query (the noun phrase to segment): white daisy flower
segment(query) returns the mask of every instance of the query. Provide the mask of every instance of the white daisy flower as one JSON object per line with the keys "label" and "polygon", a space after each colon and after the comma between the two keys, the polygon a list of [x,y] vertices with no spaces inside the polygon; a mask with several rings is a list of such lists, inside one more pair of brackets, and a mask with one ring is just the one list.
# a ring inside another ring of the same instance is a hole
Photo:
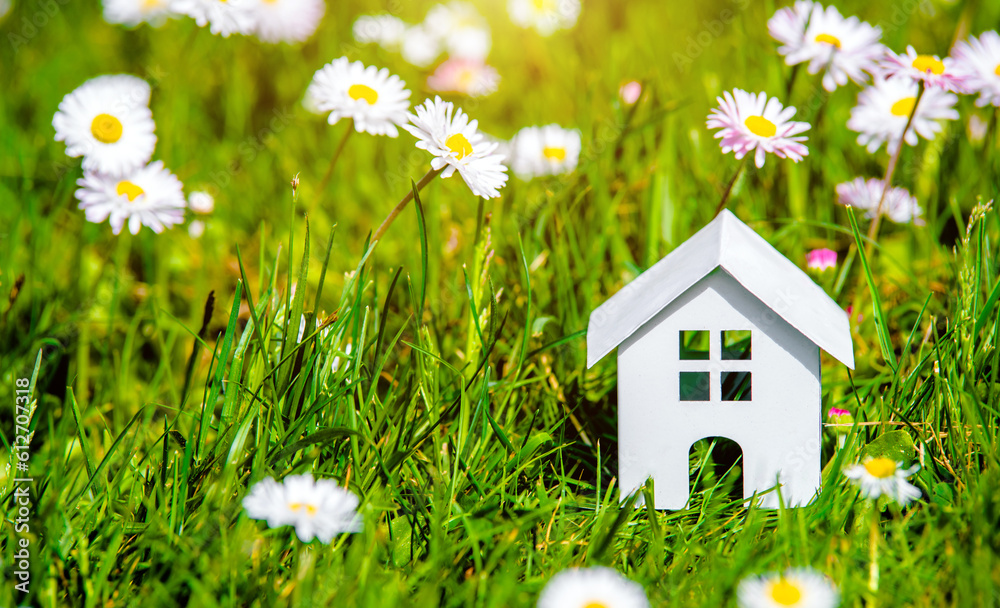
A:
{"label": "white daisy flower", "polygon": [[417,25],[406,29],[401,40],[401,53],[404,59],[413,66],[422,68],[427,67],[442,53],[441,41],[423,25]]}
{"label": "white daisy flower", "polygon": [[12,7],[12,3],[11,0],[0,0],[0,21],[2,21],[9,13]]}
{"label": "white daisy flower", "polygon": [[497,90],[500,78],[498,72],[492,67],[479,60],[454,57],[447,60],[437,67],[434,73],[427,78],[428,89],[435,92],[453,92],[472,97],[479,97],[491,94]]}
{"label": "white daisy flower", "polygon": [[188,228],[188,232],[189,236],[193,239],[198,239],[204,234],[206,226],[201,220],[194,220],[189,224]]}
{"label": "white daisy flower", "polygon": [[745,578],[740,582],[737,592],[738,601],[740,608],[835,608],[839,603],[839,593],[835,586],[822,574],[807,568],[788,569],[783,573],[772,573],[761,576],[753,576]]}
{"label": "white daisy flower", "polygon": [[928,55],[918,54],[913,46],[908,46],[905,54],[900,55],[888,49],[880,63],[879,70],[882,76],[890,80],[900,78],[906,80],[923,81],[929,89],[938,88],[953,92],[964,93],[966,76],[956,69],[955,60],[949,57],[942,59],[935,55]]}
{"label": "white daisy flower", "polygon": [[759,168],[764,165],[766,153],[772,153],[781,158],[791,158],[796,163],[809,153],[803,142],[808,138],[800,135],[811,127],[808,123],[791,121],[796,111],[794,107],[784,108],[776,98],[770,98],[764,93],[753,94],[736,88],[732,92],[725,92],[723,97],[716,99],[720,106],[712,110],[707,120],[707,128],[712,129],[722,129],[713,136],[722,139],[720,143],[723,153],[734,151],[737,159],[741,159],[748,153],[756,149],[755,164]]}
{"label": "white daisy flower", "polygon": [[543,127],[527,127],[520,130],[512,140],[513,171],[525,180],[537,176],[561,174],[571,172],[576,168],[581,148],[581,133],[575,129],[564,129],[554,123]]}
{"label": "white daisy flower", "polygon": [[1000,106],[1000,35],[995,31],[986,31],[979,38],[971,37],[966,41],[959,41],[952,51],[955,63],[955,70],[963,75],[968,92],[980,94],[975,103],[979,108],[987,105]]}
{"label": "white daisy flower", "polygon": [[179,179],[163,166],[162,161],[156,161],[123,177],[113,177],[88,171],[76,182],[81,188],[74,193],[80,202],[79,208],[85,211],[86,219],[91,222],[100,223],[108,219],[114,234],[119,234],[126,221],[131,234],[138,234],[143,224],[160,234],[164,229],[183,222],[186,204]]}
{"label": "white daisy flower", "polygon": [[[808,17],[808,24],[797,42],[787,43],[779,49],[779,53],[786,56],[787,65],[794,65],[809,61],[808,72],[814,75],[825,69],[822,81],[824,89],[831,91],[846,84],[849,79],[859,84],[867,82],[866,72],[877,68],[877,60],[885,53],[885,48],[880,44],[881,30],[853,16],[845,19],[834,6],[825,8],[819,4],[814,4]],[[781,18],[778,23],[790,22],[794,19]]]}
{"label": "white daisy flower", "polygon": [[149,85],[139,79],[124,75],[98,77],[88,81],[63,98],[53,118],[56,141],[66,141],[66,155],[73,157],[83,156],[84,171],[95,171],[114,176],[121,176],[145,164],[151,158],[156,144],[155,125],[148,107]]}
{"label": "white daisy flower", "polygon": [[854,465],[844,470],[844,475],[860,487],[862,495],[866,498],[873,499],[885,495],[904,506],[921,496],[921,491],[905,479],[919,470],[919,465],[914,465],[907,469],[902,469],[900,463],[889,458],[883,457],[872,458],[868,456],[863,463]]}
{"label": "white daisy flower", "polygon": [[804,44],[805,29],[814,4],[811,0],[797,0],[793,6],[779,9],[767,22],[769,35],[783,45],[778,49],[780,55],[787,55],[799,49]]}
{"label": "white daisy flower", "polygon": [[572,28],[576,23],[580,13],[581,5],[579,0],[508,0],[508,10],[511,20],[517,25],[523,28],[533,28],[543,36],[548,36],[559,30]]}
{"label": "white daisy flower", "polygon": [[243,34],[252,34],[256,25],[254,9],[256,0],[173,0],[173,9],[177,12],[192,17],[199,27],[209,26],[212,34],[219,35],[226,37],[234,33]]}
{"label": "white daisy flower", "polygon": [[103,16],[106,21],[113,24],[120,24],[133,27],[145,22],[155,27],[162,25],[170,17],[176,15],[172,9],[170,0],[103,0]]}
{"label": "white daisy flower", "polygon": [[268,43],[286,42],[291,43],[305,41],[313,35],[325,13],[326,5],[325,0],[259,0],[253,6],[256,25],[254,32],[257,37]]}
{"label": "white daisy flower", "polygon": [[495,153],[498,145],[487,140],[478,130],[478,123],[450,102],[445,102],[438,96],[433,101],[429,99],[415,108],[416,114],[408,116],[411,123],[401,126],[420,140],[415,145],[434,155],[431,164],[433,170],[443,170],[442,177],[450,177],[457,170],[475,195],[485,198],[499,197],[499,188],[504,186],[508,178],[501,156]]}
{"label": "white daisy flower", "polygon": [[909,129],[903,137],[902,132],[913,109],[919,88],[915,81],[904,78],[883,79],[876,78],[873,85],[862,90],[858,96],[858,105],[853,108],[847,124],[848,128],[859,133],[857,142],[873,154],[885,141],[889,155],[894,154],[902,139],[912,147],[918,143],[918,135],[931,141],[942,129],[939,120],[954,120],[960,116],[954,107],[958,100],[957,96],[935,87],[929,87],[924,90]]}
{"label": "white daisy flower", "polygon": [[444,48],[450,56],[484,61],[491,49],[491,36],[488,23],[472,4],[458,0],[453,0],[446,4],[437,4],[430,9],[424,20],[423,25],[427,32],[442,42]]}
{"label": "white daisy flower", "polygon": [[352,29],[355,40],[363,44],[374,43],[392,51],[398,48],[407,29],[406,23],[394,16],[386,14],[378,15],[365,15],[358,18],[354,23]]}
{"label": "white daisy flower", "polygon": [[330,480],[314,480],[310,474],[288,476],[280,484],[272,478],[267,478],[255,484],[248,495],[243,499],[242,504],[250,518],[267,521],[268,526],[272,528],[288,525],[294,526],[298,538],[303,542],[309,542],[315,537],[327,545],[336,534],[361,532],[362,522],[356,510],[359,503],[357,496]]}
{"label": "white daisy flower", "polygon": [[639,584],[625,577],[614,569],[602,567],[574,568],[563,570],[551,578],[538,597],[537,608],[646,608],[650,606],[643,587]]}
{"label": "white daisy flower", "polygon": [[214,209],[214,199],[212,195],[205,191],[194,191],[189,194],[188,199],[188,207],[194,212],[200,214],[210,214]]}
{"label": "white daisy flower", "polygon": [[[871,218],[875,217],[882,195],[884,182],[880,179],[859,177],[849,182],[839,184],[835,187],[839,203],[866,211],[866,217]],[[888,216],[894,223],[921,223],[919,219],[922,211],[915,197],[911,196],[907,189],[900,187],[892,187],[885,193],[885,197],[882,203],[882,213]]]}
{"label": "white daisy flower", "polygon": [[328,123],[332,125],[344,118],[353,119],[356,131],[379,135],[398,136],[397,126],[406,123],[410,92],[405,87],[405,83],[397,76],[390,74],[386,68],[379,69],[373,66],[367,66],[357,61],[352,63],[344,56],[328,64],[316,72],[305,97],[312,100],[320,111],[329,111]]}

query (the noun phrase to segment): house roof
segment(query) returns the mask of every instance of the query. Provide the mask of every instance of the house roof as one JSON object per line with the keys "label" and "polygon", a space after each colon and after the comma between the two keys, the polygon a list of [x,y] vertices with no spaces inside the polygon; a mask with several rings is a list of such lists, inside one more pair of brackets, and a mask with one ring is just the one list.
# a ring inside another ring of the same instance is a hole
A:
{"label": "house roof", "polygon": [[720,267],[762,302],[816,345],[850,368],[854,369],[854,353],[847,313],[799,268],[728,210],[723,210],[714,220],[630,283],[591,313],[588,329],[588,367],[593,366],[704,276]]}

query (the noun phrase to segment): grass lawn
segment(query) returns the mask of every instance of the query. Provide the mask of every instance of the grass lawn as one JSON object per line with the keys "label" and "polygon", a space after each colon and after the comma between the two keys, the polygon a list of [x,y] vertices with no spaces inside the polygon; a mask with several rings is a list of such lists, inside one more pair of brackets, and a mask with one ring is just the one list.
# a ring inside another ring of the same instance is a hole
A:
{"label": "grass lawn", "polygon": [[[571,567],[608,566],[643,586],[652,606],[737,606],[737,585],[746,577],[804,566],[821,573],[839,589],[842,606],[1000,606],[1000,278],[1000,216],[991,203],[1000,187],[996,108],[960,94],[957,120],[942,120],[939,134],[902,149],[891,183],[909,190],[923,210],[920,222],[873,221],[837,203],[836,185],[859,177],[882,178],[891,159],[885,147],[869,153],[846,126],[863,87],[851,82],[828,93],[804,65],[787,66],[766,24],[782,3],[750,0],[691,2],[585,0],[576,25],[546,37],[512,23],[505,2],[474,2],[493,34],[488,61],[501,75],[497,92],[475,98],[447,94],[492,137],[508,141],[521,127],[554,123],[581,131],[582,148],[575,171],[528,180],[512,175],[498,198],[477,198],[458,175],[430,180],[372,249],[369,238],[397,202],[429,171],[431,157],[407,131],[395,138],[356,133],[302,107],[303,95],[317,69],[341,56],[388,69],[408,83],[413,107],[432,95],[425,82],[433,67],[413,67],[397,51],[355,41],[351,26],[359,16],[389,11],[410,24],[422,21],[433,2],[329,2],[317,33],[302,44],[267,44],[251,36],[218,37],[186,17],[130,28],[105,22],[98,2],[18,0],[0,25],[0,383],[0,497],[6,514],[0,529],[0,606],[533,606],[552,575]],[[617,357],[586,367],[589,313],[709,222],[729,186],[728,208],[804,270],[808,251],[825,247],[839,253],[835,268],[809,273],[850,316],[856,369],[822,354],[822,405],[849,410],[855,423],[823,430],[821,495],[803,508],[763,510],[743,499],[740,451],[728,441],[701,440],[690,451],[692,494],[686,510],[657,511],[651,481],[629,499],[618,488]],[[149,82],[157,138],[155,154],[191,191],[211,192],[215,209],[165,231],[113,234],[109,222],[88,222],[74,195],[84,170],[56,138],[52,120],[62,98],[95,75],[130,73]],[[293,530],[248,517],[241,503],[255,482],[305,473],[332,480],[359,496],[363,531],[305,544]],[[953,44],[1000,24],[1000,4],[987,1],[902,0],[899,4],[836,0],[840,12],[881,27],[883,45],[945,56]],[[723,153],[704,121],[723,93],[737,88],[774,95],[811,125],[802,162],[770,156],[762,168]],[[923,496],[909,505],[864,498],[842,471],[869,456],[883,456],[921,467],[910,479]],[[633,79],[643,88],[636,104],[623,102],[619,89]],[[329,182],[320,187],[341,142]]]}

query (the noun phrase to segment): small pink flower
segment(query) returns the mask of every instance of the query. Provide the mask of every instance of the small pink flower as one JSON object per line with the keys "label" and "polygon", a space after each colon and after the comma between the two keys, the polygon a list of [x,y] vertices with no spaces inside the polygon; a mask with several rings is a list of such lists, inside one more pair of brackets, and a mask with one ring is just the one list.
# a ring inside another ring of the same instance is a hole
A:
{"label": "small pink flower", "polygon": [[637,102],[641,95],[642,91],[642,85],[637,81],[630,81],[620,86],[619,94],[624,103],[631,106]]}
{"label": "small pink flower", "polygon": [[500,77],[497,70],[479,60],[459,57],[453,57],[440,64],[432,75],[428,76],[427,83],[429,90],[437,92],[453,92],[473,97],[489,95],[497,90]]}
{"label": "small pink flower", "polygon": [[887,49],[885,57],[881,60],[879,71],[887,78],[901,77],[924,82],[927,87],[937,87],[948,91],[960,93],[966,92],[966,80],[969,78],[958,69],[954,59],[947,57],[941,59],[935,55],[926,55],[918,54],[913,46],[908,46],[906,54],[899,54]]}
{"label": "small pink flower", "polygon": [[807,255],[807,266],[811,269],[821,271],[835,267],[837,262],[837,252],[829,249],[823,248],[810,251]]}
{"label": "small pink flower", "polygon": [[712,110],[707,120],[707,128],[712,129],[722,129],[713,137],[723,139],[720,143],[723,153],[735,152],[736,159],[741,159],[748,153],[755,150],[755,163],[758,168],[763,167],[767,153],[772,153],[781,158],[791,158],[796,163],[809,153],[803,142],[808,138],[798,135],[809,129],[810,125],[804,122],[795,122],[790,120],[795,113],[795,107],[786,108],[775,98],[769,98],[764,92],[753,94],[737,88],[718,98],[719,107]]}
{"label": "small pink flower", "polygon": [[827,415],[829,419],[834,417],[850,415],[850,411],[845,409],[839,408],[830,408]]}

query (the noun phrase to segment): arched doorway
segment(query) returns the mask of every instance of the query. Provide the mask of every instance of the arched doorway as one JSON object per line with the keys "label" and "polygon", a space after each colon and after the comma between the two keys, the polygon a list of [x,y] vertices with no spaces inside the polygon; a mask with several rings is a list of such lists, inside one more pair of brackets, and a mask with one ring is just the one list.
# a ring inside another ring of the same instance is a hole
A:
{"label": "arched doorway", "polygon": [[708,437],[695,442],[689,450],[689,508],[701,508],[706,502],[720,504],[744,501],[744,478],[743,474],[744,462],[742,449],[735,441],[722,437]]}

